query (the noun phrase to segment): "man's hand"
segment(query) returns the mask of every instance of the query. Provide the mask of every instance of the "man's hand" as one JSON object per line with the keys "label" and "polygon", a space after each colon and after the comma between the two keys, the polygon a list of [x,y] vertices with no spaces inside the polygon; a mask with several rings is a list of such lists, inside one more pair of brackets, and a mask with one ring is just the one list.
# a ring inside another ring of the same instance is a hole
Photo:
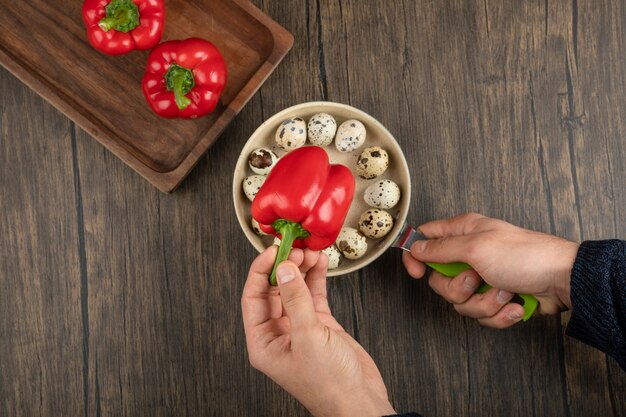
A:
{"label": "man's hand", "polygon": [[[477,214],[468,214],[445,220],[433,221],[420,226],[419,230],[431,240],[414,242],[409,253],[403,253],[403,262],[409,274],[416,279],[425,274],[425,262],[447,263],[452,262],[466,262],[474,268],[451,279],[433,271],[429,278],[429,284],[434,291],[451,303],[460,314],[477,319],[483,325],[503,329],[521,320],[523,313],[522,305],[510,302],[515,293],[532,294],[539,300],[538,313],[543,314],[553,314],[571,308],[569,293],[571,270],[580,244],[557,237],[520,228],[500,220],[491,219]],[[492,289],[483,294],[474,294],[483,281],[491,285]]]}

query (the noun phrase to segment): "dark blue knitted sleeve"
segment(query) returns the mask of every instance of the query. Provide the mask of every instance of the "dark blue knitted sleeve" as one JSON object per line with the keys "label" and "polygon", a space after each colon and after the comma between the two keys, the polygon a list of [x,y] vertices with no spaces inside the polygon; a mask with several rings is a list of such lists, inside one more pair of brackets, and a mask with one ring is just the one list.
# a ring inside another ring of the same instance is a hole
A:
{"label": "dark blue knitted sleeve", "polygon": [[622,368],[626,369],[626,241],[613,240],[587,241],[581,244],[574,264],[571,276],[571,292],[572,314],[565,334],[574,337],[614,357]]}

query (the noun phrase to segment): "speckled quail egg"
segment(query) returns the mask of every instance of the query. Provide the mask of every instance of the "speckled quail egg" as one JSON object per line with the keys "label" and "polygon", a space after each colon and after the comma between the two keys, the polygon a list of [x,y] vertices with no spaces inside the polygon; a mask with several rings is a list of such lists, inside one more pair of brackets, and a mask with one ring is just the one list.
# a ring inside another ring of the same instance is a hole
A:
{"label": "speckled quail egg", "polygon": [[373,179],[383,174],[389,166],[389,157],[387,151],[378,146],[373,146],[365,148],[357,160],[356,171],[359,176],[365,179]]}
{"label": "speckled quail egg", "polygon": [[341,230],[335,243],[342,255],[348,259],[358,259],[365,255],[367,251],[367,239],[356,229],[349,227],[343,227]]}
{"label": "speckled quail egg", "polygon": [[305,121],[299,117],[295,117],[283,121],[276,131],[275,138],[276,143],[284,150],[288,152],[304,145],[307,137],[307,129]]}
{"label": "speckled quail egg", "polygon": [[335,145],[338,150],[342,152],[350,152],[355,150],[362,146],[366,137],[366,129],[362,122],[352,119],[353,120],[348,120],[342,123],[337,130],[335,141]]}
{"label": "speckled quail egg", "polygon": [[335,245],[334,244],[329,247],[321,251],[328,256],[328,269],[331,270],[336,269],[339,265],[341,261],[341,254]]}
{"label": "speckled quail egg", "polygon": [[266,176],[255,174],[244,178],[243,183],[243,190],[247,198],[251,201],[253,201],[257,193],[265,181]]}
{"label": "speckled quail egg", "polygon": [[388,212],[380,209],[372,208],[362,213],[359,219],[359,230],[367,237],[374,239],[378,239],[387,235],[392,228],[394,223],[393,218]]}
{"label": "speckled quail egg", "polygon": [[394,182],[390,180],[380,180],[367,187],[364,193],[364,200],[369,206],[384,209],[390,209],[397,205],[401,197],[401,192],[399,186]]}
{"label": "speckled quail egg", "polygon": [[257,148],[250,153],[248,160],[248,164],[251,169],[255,174],[266,175],[269,173],[279,159],[275,153],[269,149],[265,148]]}
{"label": "speckled quail egg", "polygon": [[333,116],[325,113],[318,113],[311,117],[308,123],[308,136],[309,140],[313,145],[322,146],[326,146],[333,142],[337,129],[337,123]]}
{"label": "speckled quail egg", "polygon": [[267,236],[267,232],[266,234],[260,227],[258,222],[253,218],[251,218],[251,225],[253,230],[257,235],[262,236]]}

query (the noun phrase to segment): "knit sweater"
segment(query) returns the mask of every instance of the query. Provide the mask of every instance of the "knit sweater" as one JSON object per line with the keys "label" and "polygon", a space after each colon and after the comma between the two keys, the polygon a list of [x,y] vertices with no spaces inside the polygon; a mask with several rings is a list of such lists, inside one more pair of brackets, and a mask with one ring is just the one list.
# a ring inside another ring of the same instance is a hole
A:
{"label": "knit sweater", "polygon": [[[571,292],[572,314],[566,331],[567,335],[573,337],[614,357],[622,368],[626,371],[626,241],[614,240],[586,241],[580,245],[571,275]],[[398,414],[394,417],[420,417],[417,413]]]}
{"label": "knit sweater", "polygon": [[581,244],[573,268],[571,278],[571,292],[572,314],[566,330],[566,334],[602,351],[615,358],[621,367],[626,371],[626,241],[613,240],[587,241]]}

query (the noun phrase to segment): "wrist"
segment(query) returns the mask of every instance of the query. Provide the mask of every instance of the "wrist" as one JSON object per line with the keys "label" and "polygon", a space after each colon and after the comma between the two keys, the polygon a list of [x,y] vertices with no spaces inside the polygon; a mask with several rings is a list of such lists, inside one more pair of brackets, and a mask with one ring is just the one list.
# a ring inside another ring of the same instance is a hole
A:
{"label": "wrist", "polygon": [[371,396],[363,396],[349,399],[348,401],[343,401],[332,414],[332,416],[345,417],[359,416],[366,417],[379,417],[391,415],[395,415],[396,412],[388,399],[378,398]]}
{"label": "wrist", "polygon": [[570,241],[563,239],[563,242],[561,250],[561,255],[557,274],[554,281],[554,291],[561,304],[570,309],[572,308],[570,294],[572,269],[577,255],[580,244],[579,243]]}
{"label": "wrist", "polygon": [[314,417],[350,417],[354,416],[371,417],[379,417],[397,414],[387,397],[383,398],[370,391],[348,392],[338,389],[335,394],[327,397],[325,401],[307,407]]}

